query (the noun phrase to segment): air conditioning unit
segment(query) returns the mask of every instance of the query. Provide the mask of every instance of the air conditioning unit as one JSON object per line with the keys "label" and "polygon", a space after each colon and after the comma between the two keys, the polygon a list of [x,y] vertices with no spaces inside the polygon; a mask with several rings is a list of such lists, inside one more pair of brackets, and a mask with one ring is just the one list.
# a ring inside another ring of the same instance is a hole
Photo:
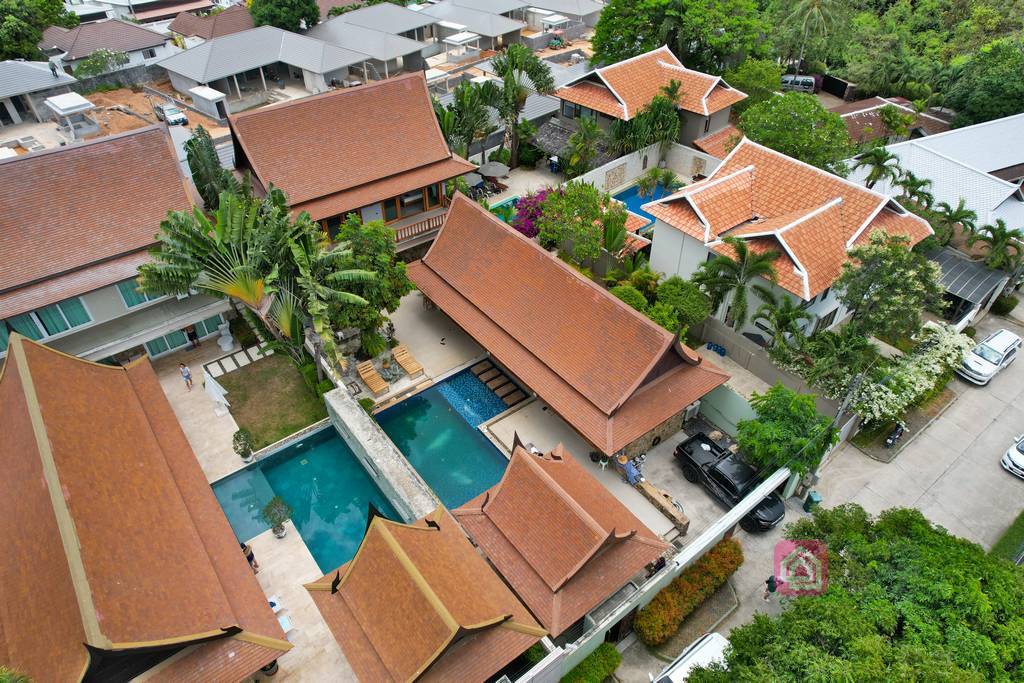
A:
{"label": "air conditioning unit", "polygon": [[698,413],[702,401],[698,400],[691,404],[685,409],[684,414],[683,420],[684,424],[695,418]]}

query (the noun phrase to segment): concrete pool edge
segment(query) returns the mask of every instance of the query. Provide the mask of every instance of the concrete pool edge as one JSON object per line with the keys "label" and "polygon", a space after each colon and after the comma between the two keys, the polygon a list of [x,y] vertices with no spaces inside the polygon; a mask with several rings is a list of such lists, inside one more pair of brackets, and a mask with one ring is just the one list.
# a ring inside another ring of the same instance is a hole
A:
{"label": "concrete pool edge", "polygon": [[251,467],[299,441],[327,427],[330,423],[330,419],[326,417],[256,451],[253,454],[252,460],[244,463],[239,457],[239,464],[237,468],[209,482],[210,487],[241,471]]}

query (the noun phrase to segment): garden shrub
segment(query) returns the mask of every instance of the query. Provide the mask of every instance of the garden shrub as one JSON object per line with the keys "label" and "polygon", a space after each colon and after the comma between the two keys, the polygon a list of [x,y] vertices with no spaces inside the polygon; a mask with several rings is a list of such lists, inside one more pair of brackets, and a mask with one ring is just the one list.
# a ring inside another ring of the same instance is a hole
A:
{"label": "garden shrub", "polygon": [[677,632],[684,619],[721,587],[743,562],[742,550],[738,541],[732,537],[719,542],[657,594],[649,604],[639,610],[633,627],[640,639],[648,645],[655,646],[665,642]]}
{"label": "garden shrub", "polygon": [[316,394],[318,381],[316,366],[312,363],[305,363],[299,367],[299,371],[302,376],[305,383],[311,392]]}
{"label": "garden shrub", "polygon": [[375,402],[372,398],[364,397],[357,400],[359,404],[367,413],[367,414],[372,416],[372,411],[375,405]]}
{"label": "garden shrub", "polygon": [[229,328],[232,335],[242,348],[248,348],[257,344],[259,340],[256,334],[241,316],[237,316],[229,321]]}
{"label": "garden shrub", "polygon": [[543,660],[548,654],[547,650],[539,643],[535,643],[523,654],[524,658],[533,666]]}
{"label": "garden shrub", "polygon": [[537,164],[540,161],[545,157],[545,153],[538,147],[530,143],[520,145],[519,154],[519,160],[520,166],[525,166],[533,169]]}
{"label": "garden shrub", "polygon": [[612,643],[602,643],[596,650],[589,655],[565,676],[561,679],[561,683],[601,683],[617,669],[621,662],[621,655]]}
{"label": "garden shrub", "polygon": [[679,329],[679,319],[676,310],[671,306],[663,302],[657,302],[646,311],[646,315],[653,321],[673,334]]}
{"label": "garden shrub", "polygon": [[505,147],[500,149],[496,150],[488,155],[488,161],[496,161],[508,165],[511,159],[511,151]]}
{"label": "garden shrub", "polygon": [[618,285],[610,290],[611,294],[639,312],[646,314],[648,307],[647,300],[639,290],[630,285]]}
{"label": "garden shrub", "polygon": [[316,384],[316,393],[320,396],[334,389],[335,387],[333,383],[330,379],[325,379]]}
{"label": "garden shrub", "polygon": [[700,325],[711,313],[711,299],[703,293],[697,285],[678,276],[672,276],[660,283],[657,288],[656,301],[665,303],[675,309],[679,322],[690,328]]}
{"label": "garden shrub", "polygon": [[543,211],[543,203],[551,189],[545,188],[533,193],[529,193],[521,197],[516,205],[516,214],[510,223],[517,231],[530,238],[536,237],[539,231],[538,223]]}
{"label": "garden shrub", "polygon": [[964,329],[962,333],[967,336],[973,339],[976,337],[977,329],[973,326],[969,326]]}
{"label": "garden shrub", "polygon": [[1015,309],[1019,301],[1017,298],[1011,295],[1004,295],[996,298],[990,310],[996,315],[1005,316]]}

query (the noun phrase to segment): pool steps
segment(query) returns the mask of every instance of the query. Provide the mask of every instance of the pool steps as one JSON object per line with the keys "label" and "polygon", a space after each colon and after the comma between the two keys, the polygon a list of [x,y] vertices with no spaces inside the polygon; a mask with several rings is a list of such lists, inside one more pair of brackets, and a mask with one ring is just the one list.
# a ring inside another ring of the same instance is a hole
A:
{"label": "pool steps", "polygon": [[527,398],[526,394],[504,374],[502,370],[494,365],[490,360],[484,360],[471,367],[471,372],[499,397],[508,407],[513,407]]}

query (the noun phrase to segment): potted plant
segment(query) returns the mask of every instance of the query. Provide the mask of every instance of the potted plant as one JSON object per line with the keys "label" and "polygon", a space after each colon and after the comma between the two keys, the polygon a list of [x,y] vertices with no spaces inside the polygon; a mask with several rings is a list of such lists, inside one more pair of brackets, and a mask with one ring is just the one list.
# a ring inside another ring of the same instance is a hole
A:
{"label": "potted plant", "polygon": [[244,463],[248,463],[252,461],[253,451],[253,438],[251,432],[245,428],[241,428],[233,434],[233,448],[236,454],[240,456]]}
{"label": "potted plant", "polygon": [[275,495],[264,507],[261,512],[264,521],[270,525],[274,535],[278,538],[283,538],[286,534],[285,522],[291,517],[292,509],[281,497]]}

